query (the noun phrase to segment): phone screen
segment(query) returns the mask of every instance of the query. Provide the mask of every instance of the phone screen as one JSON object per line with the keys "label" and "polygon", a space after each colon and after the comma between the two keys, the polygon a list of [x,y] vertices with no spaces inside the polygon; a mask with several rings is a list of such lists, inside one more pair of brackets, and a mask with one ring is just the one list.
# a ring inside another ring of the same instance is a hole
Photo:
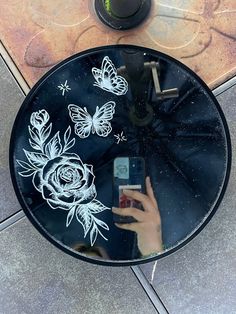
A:
{"label": "phone screen", "polygon": [[[113,193],[113,202],[115,207],[125,208],[126,207],[134,207],[140,209],[142,209],[141,203],[136,200],[130,198],[126,196],[123,192],[124,189],[134,190],[145,193],[145,163],[143,157],[119,157],[114,160],[114,171],[113,176],[114,174]],[[122,217],[114,214],[114,222],[121,222],[125,223],[132,222],[135,220],[131,217]]]}
{"label": "phone screen", "polygon": [[138,201],[131,198],[130,198],[123,193],[123,190],[133,190],[141,192],[142,190],[142,189],[141,185],[120,185],[119,188],[119,207],[122,208],[131,207],[140,208],[141,210],[141,205]]}

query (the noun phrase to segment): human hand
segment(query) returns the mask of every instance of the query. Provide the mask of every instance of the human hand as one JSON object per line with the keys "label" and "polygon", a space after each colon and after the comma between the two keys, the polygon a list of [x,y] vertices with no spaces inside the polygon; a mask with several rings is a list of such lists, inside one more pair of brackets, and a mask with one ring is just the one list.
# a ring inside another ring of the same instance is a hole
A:
{"label": "human hand", "polygon": [[146,187],[147,195],[144,194],[137,191],[129,190],[123,190],[123,193],[130,198],[134,199],[141,202],[144,210],[137,209],[132,207],[126,208],[112,208],[113,213],[123,216],[130,216],[134,218],[137,222],[129,223],[114,223],[118,228],[133,231],[137,233],[138,248],[143,256],[149,255],[149,254],[161,252],[163,250],[162,246],[161,223],[161,219],[156,199],[150,181],[150,177],[146,177]]}

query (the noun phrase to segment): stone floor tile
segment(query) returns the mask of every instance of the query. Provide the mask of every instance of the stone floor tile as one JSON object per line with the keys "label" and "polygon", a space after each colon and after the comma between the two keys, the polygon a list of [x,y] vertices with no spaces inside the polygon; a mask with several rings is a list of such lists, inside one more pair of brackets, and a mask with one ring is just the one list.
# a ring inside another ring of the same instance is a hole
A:
{"label": "stone floor tile", "polygon": [[23,94],[14,79],[12,75],[7,68],[0,56],[0,82],[1,86],[0,91],[0,117],[1,121],[0,126],[0,144],[1,142],[0,151],[0,193],[1,197],[0,212],[0,222],[16,212],[16,211],[20,210],[20,206],[15,196],[12,185],[10,177],[9,167],[8,163],[10,134],[15,117],[18,110],[24,98]]}
{"label": "stone floor tile", "polygon": [[1,232],[0,241],[0,249],[1,253],[0,258],[0,313],[3,314],[66,314],[113,314],[144,314],[153,314],[157,312],[129,267],[122,267],[116,268],[110,267],[98,266],[83,262],[65,254],[51,244],[38,233],[26,218],[24,218]]}

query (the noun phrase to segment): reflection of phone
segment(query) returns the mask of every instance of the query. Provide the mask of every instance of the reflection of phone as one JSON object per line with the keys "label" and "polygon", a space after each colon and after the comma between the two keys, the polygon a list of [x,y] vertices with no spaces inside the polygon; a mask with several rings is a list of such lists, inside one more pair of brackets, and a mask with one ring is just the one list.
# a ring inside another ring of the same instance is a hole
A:
{"label": "reflection of phone", "polygon": [[[114,175],[113,192],[113,202],[115,207],[125,208],[126,207],[133,207],[137,208],[141,210],[142,208],[141,204],[137,201],[126,196],[122,191],[126,189],[132,190],[136,190],[140,192],[145,193],[145,160],[141,157],[119,157],[114,160],[113,177]],[[127,217],[116,215],[114,215],[114,221],[120,223],[128,223],[136,221],[131,217]]]}

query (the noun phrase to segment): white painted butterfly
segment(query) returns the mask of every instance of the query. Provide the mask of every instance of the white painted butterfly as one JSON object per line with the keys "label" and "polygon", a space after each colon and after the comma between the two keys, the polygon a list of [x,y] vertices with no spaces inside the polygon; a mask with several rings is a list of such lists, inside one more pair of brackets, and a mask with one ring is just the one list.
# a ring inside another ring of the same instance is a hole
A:
{"label": "white painted butterfly", "polygon": [[105,137],[112,131],[111,123],[108,121],[112,120],[113,116],[115,112],[115,105],[116,105],[114,101],[109,101],[100,108],[97,105],[95,113],[93,116],[89,114],[86,107],[82,108],[76,105],[72,104],[68,105],[69,114],[72,120],[75,124],[75,133],[81,138],[87,138],[91,133],[95,135],[95,131],[98,136]]}
{"label": "white painted butterfly", "polygon": [[107,55],[106,57],[103,58],[101,69],[99,69],[95,67],[92,68],[92,73],[96,81],[93,85],[96,86],[100,87],[102,89],[112,93],[118,95],[118,96],[127,94],[128,88],[128,84],[126,80],[121,76],[117,75],[117,71],[114,65]]}

